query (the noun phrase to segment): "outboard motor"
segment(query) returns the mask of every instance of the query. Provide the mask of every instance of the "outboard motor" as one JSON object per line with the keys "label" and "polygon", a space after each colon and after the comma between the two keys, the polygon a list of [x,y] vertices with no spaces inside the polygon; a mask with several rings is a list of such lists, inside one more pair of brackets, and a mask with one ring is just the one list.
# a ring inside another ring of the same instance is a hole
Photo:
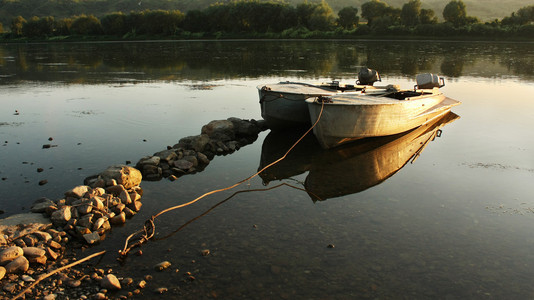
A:
{"label": "outboard motor", "polygon": [[440,88],[444,86],[445,85],[443,77],[439,77],[438,75],[429,73],[425,73],[423,74],[419,74],[416,76],[416,80],[417,84],[416,88],[423,89],[427,89]]}
{"label": "outboard motor", "polygon": [[371,85],[371,86],[377,81],[381,81],[381,80],[380,76],[376,70],[370,69],[366,67],[363,68],[359,70],[357,84],[362,85]]}

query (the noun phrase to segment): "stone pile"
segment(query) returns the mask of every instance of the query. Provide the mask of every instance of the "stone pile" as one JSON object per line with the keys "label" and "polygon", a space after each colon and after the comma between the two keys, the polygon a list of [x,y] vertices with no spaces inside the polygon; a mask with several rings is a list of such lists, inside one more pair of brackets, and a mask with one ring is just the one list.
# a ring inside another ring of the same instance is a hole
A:
{"label": "stone pile", "polygon": [[146,156],[139,160],[135,167],[142,172],[144,178],[148,180],[160,180],[164,177],[174,180],[183,175],[195,173],[204,169],[216,155],[224,155],[232,153],[244,146],[253,143],[257,138],[259,133],[267,129],[265,121],[245,120],[237,118],[230,118],[226,120],[218,120],[212,121],[202,127],[200,135],[185,137],[179,140],[177,144],[162,151],[157,152],[150,156]]}
{"label": "stone pile", "polygon": [[38,212],[43,212],[47,214],[55,227],[66,232],[71,239],[75,239],[90,244],[99,242],[106,232],[110,230],[112,225],[121,225],[125,223],[127,218],[131,217],[139,211],[142,205],[141,201],[142,191],[140,185],[142,178],[141,174],[137,169],[123,165],[117,165],[109,168],[101,174],[85,180],[87,185],[78,186],[65,193],[65,198],[55,201],[45,199],[35,204],[31,211]]}

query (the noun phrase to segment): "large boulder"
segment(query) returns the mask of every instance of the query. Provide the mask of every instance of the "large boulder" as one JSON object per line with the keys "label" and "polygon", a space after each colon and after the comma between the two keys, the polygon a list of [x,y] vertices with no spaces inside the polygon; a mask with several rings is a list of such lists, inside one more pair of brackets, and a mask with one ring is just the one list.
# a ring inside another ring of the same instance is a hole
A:
{"label": "large boulder", "polygon": [[203,126],[200,133],[208,135],[211,139],[219,141],[229,141],[235,139],[234,125],[231,121],[227,120],[214,120]]}
{"label": "large boulder", "polygon": [[108,167],[104,172],[100,173],[100,177],[107,181],[111,179],[115,179],[118,184],[123,185],[127,189],[137,186],[141,183],[142,179],[142,175],[140,171],[135,168],[129,166],[123,165],[116,165]]}

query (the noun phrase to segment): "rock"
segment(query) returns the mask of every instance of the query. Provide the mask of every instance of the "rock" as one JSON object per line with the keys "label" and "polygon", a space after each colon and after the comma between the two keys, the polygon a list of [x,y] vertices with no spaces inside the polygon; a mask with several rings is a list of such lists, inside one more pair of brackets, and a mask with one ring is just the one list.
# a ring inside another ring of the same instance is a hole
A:
{"label": "rock", "polygon": [[106,190],[107,192],[112,194],[113,195],[120,195],[121,192],[126,190],[125,189],[124,186],[120,185],[114,185],[106,188]]}
{"label": "rock", "polygon": [[27,246],[31,247],[35,245],[39,242],[39,239],[33,235],[27,235],[23,237],[23,240]]}
{"label": "rock", "polygon": [[89,214],[92,210],[93,208],[91,204],[89,203],[85,203],[87,204],[83,204],[77,207],[77,210],[80,215],[84,215]]}
{"label": "rock", "polygon": [[234,126],[234,131],[237,136],[249,136],[258,135],[262,130],[255,122],[232,117],[227,120],[232,122]]}
{"label": "rock", "polygon": [[31,263],[35,263],[43,265],[45,265],[47,261],[47,257],[43,255],[44,256],[36,257],[27,257],[28,262]]}
{"label": "rock", "polygon": [[178,160],[173,163],[176,168],[183,170],[188,170],[193,167],[193,163],[189,161],[184,159],[179,159],[181,160]]}
{"label": "rock", "polygon": [[198,160],[195,154],[194,156],[192,155],[187,155],[189,156],[185,156],[181,159],[188,161],[192,163],[192,167],[194,167],[198,166]]}
{"label": "rock", "polygon": [[57,298],[57,294],[49,294],[45,296],[44,295],[43,300],[55,300]]}
{"label": "rock", "polygon": [[6,292],[10,293],[14,293],[16,288],[16,284],[14,283],[6,283],[3,287],[2,289]]}
{"label": "rock", "polygon": [[95,196],[91,198],[91,203],[96,210],[103,210],[105,206],[104,205],[104,199],[102,197],[98,196]]}
{"label": "rock", "polygon": [[77,225],[80,226],[88,228],[91,228],[92,226],[92,220],[93,214],[87,214],[80,218],[78,220]]}
{"label": "rock", "polygon": [[163,171],[162,168],[156,166],[146,165],[142,167],[142,173],[144,174],[144,178],[147,180],[154,181],[162,180],[161,179],[163,175]]}
{"label": "rock", "polygon": [[107,299],[106,295],[104,293],[100,292],[96,294],[92,297],[92,299],[97,300],[103,300]]}
{"label": "rock", "polygon": [[132,167],[124,165],[116,165],[110,167],[99,175],[105,180],[112,179],[116,180],[118,184],[123,185],[125,189],[129,189],[139,185],[142,180],[142,175],[140,171]]}
{"label": "rock", "polygon": [[130,199],[133,201],[137,201],[141,199],[141,195],[135,191],[130,193],[129,192]]}
{"label": "rock", "polygon": [[155,292],[153,293],[162,294],[168,291],[168,289],[164,287],[158,287],[160,288],[157,288],[153,291]]}
{"label": "rock", "polygon": [[47,184],[48,182],[45,178],[44,180],[40,180],[38,183],[38,185],[42,186],[43,185]]}
{"label": "rock", "polygon": [[6,273],[6,269],[4,267],[0,266],[0,280],[2,280]]}
{"label": "rock", "polygon": [[124,190],[120,193],[119,198],[120,198],[122,203],[125,204],[130,204],[132,201],[128,192]]}
{"label": "rock", "polygon": [[45,255],[46,253],[47,252],[43,249],[36,247],[26,247],[22,249],[25,257],[29,258],[40,257]]}
{"label": "rock", "polygon": [[27,271],[29,267],[29,262],[24,256],[20,256],[15,259],[6,265],[5,268],[7,273],[23,273]]}
{"label": "rock", "polygon": [[157,166],[160,164],[161,158],[162,157],[157,156],[157,154],[153,155],[155,156],[146,156],[140,159],[137,164],[138,167],[143,167],[141,166],[148,165]]}
{"label": "rock", "polygon": [[137,212],[139,212],[142,206],[142,202],[140,201],[134,201],[136,202],[132,202],[128,207],[134,211]]}
{"label": "rock", "polygon": [[33,282],[36,280],[30,276],[23,274],[21,277],[21,279],[25,282]]}
{"label": "rock", "polygon": [[208,165],[210,162],[209,158],[204,154],[199,152],[197,153],[197,157],[199,164],[204,165]]}
{"label": "rock", "polygon": [[115,216],[110,220],[111,224],[116,225],[121,225],[125,223],[126,221],[126,216],[125,212],[121,212],[121,213]]}
{"label": "rock", "polygon": [[234,126],[232,122],[227,120],[214,120],[203,126],[200,133],[208,135],[212,139],[222,141],[226,141],[234,139],[235,135],[234,130]]}
{"label": "rock", "polygon": [[[168,149],[170,150],[166,150],[158,152],[154,154],[155,157],[159,157],[161,161],[162,160],[167,161],[167,162],[175,160],[177,157],[177,155],[174,149]],[[155,165],[157,165],[156,163]],[[159,162],[158,163],[159,165]]]}
{"label": "rock", "polygon": [[80,185],[82,186],[78,186],[66,192],[65,193],[65,197],[72,197],[80,199],[81,198],[92,188],[86,185]]}
{"label": "rock", "polygon": [[193,149],[198,152],[204,151],[210,140],[209,136],[206,134],[200,134],[202,135],[198,135],[197,138],[192,141],[191,145],[192,149]]}
{"label": "rock", "polygon": [[70,206],[65,206],[52,213],[50,220],[55,224],[64,225],[71,219],[71,211]]}
{"label": "rock", "polygon": [[44,213],[47,207],[55,205],[53,201],[47,198],[42,198],[35,201],[31,208],[31,212],[34,213]]}
{"label": "rock", "polygon": [[37,231],[32,234],[38,238],[38,239],[42,241],[47,242],[51,240],[52,240],[52,236],[47,232],[39,231]]}
{"label": "rock", "polygon": [[48,247],[46,248],[46,252],[48,256],[51,260],[56,260],[59,256],[59,254],[55,252],[55,251]]}
{"label": "rock", "polygon": [[100,282],[100,286],[103,288],[111,290],[119,290],[121,289],[121,285],[119,281],[115,275],[111,274],[108,274],[104,276]]}
{"label": "rock", "polygon": [[0,265],[4,265],[9,262],[10,262],[19,257],[24,255],[24,252],[22,248],[17,246],[14,246],[7,248],[0,252]]}
{"label": "rock", "polygon": [[137,287],[141,289],[144,289],[145,288],[147,283],[146,282],[145,280],[141,280],[138,284]]}
{"label": "rock", "polygon": [[52,240],[52,242],[51,240],[48,244],[49,247],[54,249],[57,250],[61,249],[62,245],[57,242]]}
{"label": "rock", "polygon": [[70,279],[72,280],[68,280],[66,283],[69,287],[74,288],[79,287],[81,285],[81,281],[80,280]]}
{"label": "rock", "polygon": [[96,232],[90,232],[92,233],[84,234],[83,236],[84,240],[88,243],[86,244],[91,244],[89,245],[96,243],[100,241],[100,235]]}
{"label": "rock", "polygon": [[93,230],[95,231],[99,229],[100,229],[107,219],[106,217],[101,217],[95,221],[93,225]]}
{"label": "rock", "polygon": [[171,266],[171,263],[167,261],[162,261],[164,262],[159,263],[154,266],[154,269],[158,271],[161,271]]}

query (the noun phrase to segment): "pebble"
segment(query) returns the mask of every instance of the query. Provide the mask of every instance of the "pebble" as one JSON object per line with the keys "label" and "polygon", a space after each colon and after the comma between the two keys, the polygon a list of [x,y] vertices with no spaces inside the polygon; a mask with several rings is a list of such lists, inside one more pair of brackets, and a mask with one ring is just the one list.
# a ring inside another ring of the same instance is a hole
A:
{"label": "pebble", "polygon": [[119,281],[115,275],[111,274],[106,274],[102,279],[100,283],[101,287],[106,289],[115,290],[119,290],[121,289],[121,285]]}
{"label": "pebble", "polygon": [[168,291],[168,289],[164,287],[158,287],[160,288],[157,288],[153,291],[155,292],[153,293],[162,294]]}
{"label": "pebble", "polygon": [[154,269],[158,271],[162,271],[162,270],[166,269],[171,266],[171,263],[167,261],[162,261],[164,262],[159,263],[154,266]]}

